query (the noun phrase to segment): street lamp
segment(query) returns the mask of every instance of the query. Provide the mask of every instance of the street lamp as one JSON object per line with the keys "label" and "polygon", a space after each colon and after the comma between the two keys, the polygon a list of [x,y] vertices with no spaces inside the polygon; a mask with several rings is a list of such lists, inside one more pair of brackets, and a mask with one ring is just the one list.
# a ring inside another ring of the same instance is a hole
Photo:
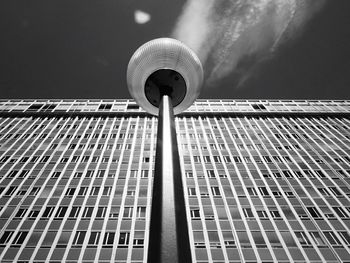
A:
{"label": "street lamp", "polygon": [[191,254],[188,235],[188,230],[184,197],[174,118],[174,114],[178,114],[190,107],[194,101],[199,95],[203,80],[203,70],[200,62],[195,53],[181,42],[170,38],[159,38],[146,43],[136,50],[130,60],[127,71],[127,83],[130,94],[143,109],[153,115],[158,115],[158,124],[156,154],[152,201],[149,245],[148,250],[148,262],[175,263],[191,262]]}

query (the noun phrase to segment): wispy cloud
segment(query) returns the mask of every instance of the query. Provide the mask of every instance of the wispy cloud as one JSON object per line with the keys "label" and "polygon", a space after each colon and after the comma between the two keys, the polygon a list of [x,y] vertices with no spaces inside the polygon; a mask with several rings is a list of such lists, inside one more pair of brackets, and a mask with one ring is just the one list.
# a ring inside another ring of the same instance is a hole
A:
{"label": "wispy cloud", "polygon": [[298,34],[309,19],[316,12],[323,6],[325,0],[188,0],[173,32],[173,37],[182,41],[195,51],[204,65],[207,84],[212,84],[231,73],[237,77],[237,83],[243,82],[248,77],[255,65],[275,52],[282,43]]}

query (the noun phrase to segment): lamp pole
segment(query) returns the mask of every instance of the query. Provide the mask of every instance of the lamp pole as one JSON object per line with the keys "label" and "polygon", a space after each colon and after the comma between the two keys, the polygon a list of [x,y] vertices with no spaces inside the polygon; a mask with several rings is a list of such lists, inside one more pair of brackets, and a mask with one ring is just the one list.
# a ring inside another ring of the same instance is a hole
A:
{"label": "lamp pole", "polygon": [[203,68],[196,54],[181,42],[170,38],[159,38],[146,43],[136,50],[129,62],[127,73],[127,80],[129,92],[135,100],[143,109],[152,114],[158,116],[158,129],[154,175],[148,252],[148,263],[188,263],[192,261],[187,222],[186,210],[177,142],[174,116],[190,107],[199,94],[203,80]]}
{"label": "lamp pole", "polygon": [[157,144],[156,149],[155,169],[153,185],[152,208],[151,212],[150,235],[148,254],[148,263],[184,263],[191,262],[191,254],[188,233],[187,221],[181,172],[173,111],[171,99],[168,95],[163,95],[160,102],[158,120]]}

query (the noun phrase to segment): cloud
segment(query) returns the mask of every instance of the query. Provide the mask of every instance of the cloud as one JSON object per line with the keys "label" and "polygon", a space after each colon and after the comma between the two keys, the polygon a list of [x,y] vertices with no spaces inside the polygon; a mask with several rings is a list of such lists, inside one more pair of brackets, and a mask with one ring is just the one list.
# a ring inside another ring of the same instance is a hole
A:
{"label": "cloud", "polygon": [[139,24],[144,24],[150,21],[151,17],[151,15],[145,12],[140,10],[136,10],[134,13],[134,18],[136,23]]}
{"label": "cloud", "polygon": [[206,83],[210,85],[230,74],[234,74],[238,85],[246,80],[251,75],[257,64],[274,54],[280,46],[288,40],[296,37],[313,14],[321,8],[325,0],[188,0],[174,28],[172,36],[188,45],[199,57],[204,67],[206,78]]}

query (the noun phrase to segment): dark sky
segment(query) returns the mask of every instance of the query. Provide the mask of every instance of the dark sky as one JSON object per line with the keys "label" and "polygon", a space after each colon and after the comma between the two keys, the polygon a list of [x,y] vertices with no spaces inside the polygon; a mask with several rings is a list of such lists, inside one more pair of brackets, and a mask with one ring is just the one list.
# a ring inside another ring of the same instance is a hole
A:
{"label": "dark sky", "polygon": [[[0,4],[0,98],[129,98],[125,79],[127,64],[134,51],[142,44],[154,38],[169,36],[185,1],[163,0],[124,1],[110,0],[21,0],[2,0]],[[299,37],[282,48],[275,56],[264,63],[242,87],[235,88],[229,76],[212,88],[204,88],[200,98],[275,99],[350,99],[350,0],[329,0],[324,8],[312,19]],[[150,22],[143,24],[137,24],[134,19],[134,13],[137,9],[151,14]]]}

